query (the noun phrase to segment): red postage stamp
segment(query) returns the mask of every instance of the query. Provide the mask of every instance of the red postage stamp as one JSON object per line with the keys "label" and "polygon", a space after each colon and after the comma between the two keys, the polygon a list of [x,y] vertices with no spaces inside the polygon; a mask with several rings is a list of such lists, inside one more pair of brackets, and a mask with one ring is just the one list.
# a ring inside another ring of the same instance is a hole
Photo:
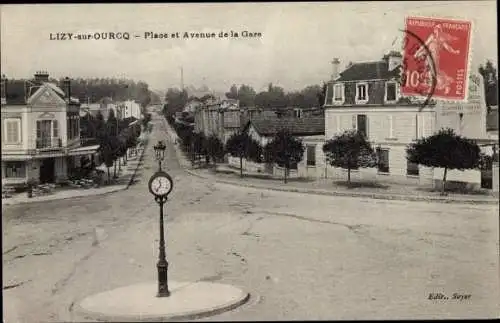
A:
{"label": "red postage stamp", "polygon": [[470,39],[471,35],[471,22],[447,19],[414,17],[406,17],[405,36],[402,74],[401,93],[405,96],[429,97],[446,100],[463,101],[467,100]]}

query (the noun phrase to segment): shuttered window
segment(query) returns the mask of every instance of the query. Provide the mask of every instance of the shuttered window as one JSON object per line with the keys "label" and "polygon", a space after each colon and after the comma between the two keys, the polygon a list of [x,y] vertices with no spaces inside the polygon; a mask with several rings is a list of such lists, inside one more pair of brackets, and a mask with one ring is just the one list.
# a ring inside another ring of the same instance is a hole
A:
{"label": "shuttered window", "polygon": [[21,139],[21,135],[20,128],[21,123],[20,119],[6,119],[5,122],[5,135],[6,143],[11,144],[15,144],[20,143]]}

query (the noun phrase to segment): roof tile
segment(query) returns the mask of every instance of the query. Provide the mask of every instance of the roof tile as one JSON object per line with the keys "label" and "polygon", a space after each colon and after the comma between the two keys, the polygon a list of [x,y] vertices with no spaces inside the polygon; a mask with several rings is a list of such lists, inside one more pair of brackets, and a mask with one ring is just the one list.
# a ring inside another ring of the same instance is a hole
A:
{"label": "roof tile", "polygon": [[355,63],[350,66],[340,73],[340,78],[336,81],[355,81],[364,80],[385,79],[389,79],[399,74],[399,68],[392,71],[388,71],[388,65],[387,61],[374,61],[376,62],[371,62]]}
{"label": "roof tile", "polygon": [[325,121],[324,117],[293,118],[275,118],[256,118],[249,121],[260,135],[273,135],[283,129],[287,129],[292,135],[299,136],[323,135],[325,131]]}

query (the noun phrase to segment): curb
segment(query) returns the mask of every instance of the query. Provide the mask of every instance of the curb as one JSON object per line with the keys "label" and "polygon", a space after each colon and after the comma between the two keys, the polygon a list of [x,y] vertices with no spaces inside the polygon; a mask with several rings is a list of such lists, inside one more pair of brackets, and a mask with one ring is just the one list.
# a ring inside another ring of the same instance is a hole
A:
{"label": "curb", "polygon": [[329,196],[352,197],[360,197],[383,200],[397,200],[404,201],[446,203],[463,204],[473,204],[496,205],[499,203],[494,200],[453,199],[434,197],[426,197],[406,195],[392,195],[372,193],[350,192],[329,191],[323,190],[309,189],[290,187],[272,187],[264,185],[243,183],[227,180],[212,178],[199,174],[192,170],[185,168],[184,170],[189,174],[204,179],[213,180],[217,183],[219,183],[243,187],[262,189],[276,191],[318,195]]}
{"label": "curb", "polygon": [[[86,299],[81,299],[77,302],[74,302],[75,306],[73,308],[72,313],[77,316],[87,319],[92,319],[96,321],[119,322],[128,322],[133,321],[152,322],[161,321],[165,322],[176,321],[187,321],[196,320],[208,317],[212,317],[227,312],[229,312],[247,303],[251,298],[253,299],[251,294],[240,289],[243,294],[242,297],[232,302],[220,304],[203,309],[194,310],[172,314],[159,314],[149,315],[146,313],[125,315],[127,314],[107,314],[89,310],[84,308],[81,303]],[[122,288],[119,288],[111,291],[115,291]],[[132,285],[126,287],[134,287]]]}

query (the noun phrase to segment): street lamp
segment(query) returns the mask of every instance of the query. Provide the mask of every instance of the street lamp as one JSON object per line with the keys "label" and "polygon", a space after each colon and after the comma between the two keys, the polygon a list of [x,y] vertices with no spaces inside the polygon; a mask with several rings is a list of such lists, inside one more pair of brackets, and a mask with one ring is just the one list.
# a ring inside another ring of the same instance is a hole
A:
{"label": "street lamp", "polygon": [[156,161],[157,159],[159,166],[159,171],[162,171],[161,164],[164,159],[164,156],[166,148],[165,143],[164,145],[163,141],[159,141],[154,147]]}
{"label": "street lamp", "polygon": [[148,185],[150,192],[155,196],[155,201],[159,204],[160,210],[160,230],[159,253],[159,259],[157,263],[158,279],[158,290],[157,297],[167,297],[171,295],[168,288],[168,263],[166,259],[164,232],[164,220],[163,207],[167,200],[168,194],[172,191],[173,185],[172,178],[165,172],[161,171],[161,162],[164,158],[164,154],[166,147],[162,141],[159,141],[154,147],[155,154],[156,158],[159,162],[160,169],[150,178]]}

